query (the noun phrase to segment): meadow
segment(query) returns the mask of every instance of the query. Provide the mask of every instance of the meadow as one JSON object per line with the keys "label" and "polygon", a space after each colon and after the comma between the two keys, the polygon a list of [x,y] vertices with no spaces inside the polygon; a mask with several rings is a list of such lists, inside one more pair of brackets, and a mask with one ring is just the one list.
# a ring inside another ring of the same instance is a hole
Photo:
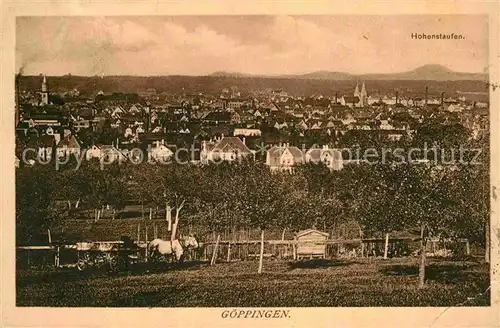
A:
{"label": "meadow", "polygon": [[187,262],[180,267],[165,263],[156,268],[146,264],[136,264],[127,271],[111,274],[104,271],[79,272],[74,269],[55,269],[51,267],[33,267],[18,270],[16,277],[16,300],[18,306],[96,307],[295,307],[428,306],[488,306],[490,302],[489,281],[489,265],[474,260],[456,261],[441,259],[429,259],[426,274],[427,280],[424,288],[418,289],[418,267],[417,258],[387,259],[358,259],[349,261],[331,260],[317,260],[296,262],[281,260],[265,260],[263,274],[257,274],[258,261],[219,262],[212,266],[204,262]]}

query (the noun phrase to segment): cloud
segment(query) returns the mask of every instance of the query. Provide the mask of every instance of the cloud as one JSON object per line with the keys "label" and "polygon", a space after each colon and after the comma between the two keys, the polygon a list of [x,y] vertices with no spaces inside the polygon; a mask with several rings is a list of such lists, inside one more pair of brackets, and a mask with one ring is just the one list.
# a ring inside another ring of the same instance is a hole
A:
{"label": "cloud", "polygon": [[[252,17],[224,18],[223,26],[215,17],[198,16],[193,18],[159,17],[39,17],[18,19],[16,67],[25,67],[26,74],[64,74],[68,73],[85,75],[106,74],[161,75],[177,74],[198,75],[209,74],[215,71],[234,71],[257,74],[291,74],[322,70],[342,71],[356,73],[389,72],[409,70],[428,63],[442,64],[458,71],[482,71],[486,65],[487,51],[486,22],[484,17],[453,17],[443,16],[439,20],[431,16],[295,16],[272,16],[265,19]],[[419,42],[410,38],[412,32],[464,33],[468,39],[460,41]]]}

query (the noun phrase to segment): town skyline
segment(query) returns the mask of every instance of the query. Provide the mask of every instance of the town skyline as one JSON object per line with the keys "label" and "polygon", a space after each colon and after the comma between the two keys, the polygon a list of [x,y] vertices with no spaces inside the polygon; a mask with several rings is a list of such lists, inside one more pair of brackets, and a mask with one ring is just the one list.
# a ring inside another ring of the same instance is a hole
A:
{"label": "town skyline", "polygon": [[[16,46],[16,70],[28,75],[43,73],[55,76],[69,74],[85,76],[105,75],[159,76],[174,75],[203,76],[221,72],[235,72],[239,74],[279,76],[284,75],[300,75],[318,71],[343,72],[355,75],[370,74],[390,74],[410,71],[425,65],[440,65],[456,72],[485,73],[487,65],[487,17],[475,15],[444,15],[438,16],[406,16],[403,24],[400,16],[192,16],[128,17],[27,17],[17,19]],[[463,39],[440,40],[417,40],[410,36],[414,33],[462,35]]]}

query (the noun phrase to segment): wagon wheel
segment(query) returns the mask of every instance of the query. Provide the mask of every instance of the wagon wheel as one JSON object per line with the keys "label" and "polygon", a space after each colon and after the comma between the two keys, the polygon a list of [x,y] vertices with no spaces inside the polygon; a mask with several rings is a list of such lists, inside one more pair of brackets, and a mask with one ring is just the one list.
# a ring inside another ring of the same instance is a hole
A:
{"label": "wagon wheel", "polygon": [[88,266],[88,259],[85,257],[79,257],[76,266],[79,271],[84,271]]}

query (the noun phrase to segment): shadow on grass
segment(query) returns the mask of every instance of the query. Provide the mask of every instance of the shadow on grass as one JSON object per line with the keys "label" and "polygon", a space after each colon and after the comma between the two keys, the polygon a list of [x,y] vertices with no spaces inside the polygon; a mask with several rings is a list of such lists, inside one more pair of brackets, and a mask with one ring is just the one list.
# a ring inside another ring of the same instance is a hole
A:
{"label": "shadow on grass", "polygon": [[339,260],[319,259],[314,259],[310,260],[304,260],[300,261],[290,262],[288,264],[291,269],[308,269],[323,268],[343,266],[354,264],[354,262],[343,261]]}
{"label": "shadow on grass", "polygon": [[158,262],[160,263],[139,263],[134,265],[130,267],[130,271],[137,274],[144,273],[158,273],[172,271],[197,270],[201,268],[206,265],[207,261],[186,261],[182,263]]}
{"label": "shadow on grass", "polygon": [[[140,211],[129,211],[125,212],[121,212],[116,216],[120,219],[140,218],[142,218],[142,212]],[[144,217],[148,217],[149,213],[149,211],[147,215],[145,213]]]}
{"label": "shadow on grass", "polygon": [[388,266],[385,266],[379,270],[379,272],[385,275],[392,276],[408,276],[417,275],[418,273],[418,268],[417,266],[405,265],[392,265]]}
{"label": "shadow on grass", "polygon": [[19,286],[43,283],[51,283],[72,282],[92,279],[116,277],[131,275],[138,276],[156,273],[165,273],[174,271],[197,270],[206,265],[206,262],[200,261],[187,261],[183,263],[160,263],[156,264],[148,263],[138,263],[132,264],[128,267],[116,272],[112,272],[105,268],[89,268],[84,271],[79,271],[75,268],[55,269],[51,267],[44,268],[40,267],[35,270],[18,270],[16,274],[16,282]]}
{"label": "shadow on grass", "polygon": [[[475,280],[479,279],[483,276],[476,266],[472,265],[465,265],[461,263],[449,263],[445,264],[441,263],[434,263],[426,266],[425,269],[425,276],[427,281],[433,281],[445,284],[456,284]],[[380,269],[379,272],[385,275],[392,276],[416,276],[419,272],[419,267],[416,265],[389,265],[391,266],[386,266]]]}

